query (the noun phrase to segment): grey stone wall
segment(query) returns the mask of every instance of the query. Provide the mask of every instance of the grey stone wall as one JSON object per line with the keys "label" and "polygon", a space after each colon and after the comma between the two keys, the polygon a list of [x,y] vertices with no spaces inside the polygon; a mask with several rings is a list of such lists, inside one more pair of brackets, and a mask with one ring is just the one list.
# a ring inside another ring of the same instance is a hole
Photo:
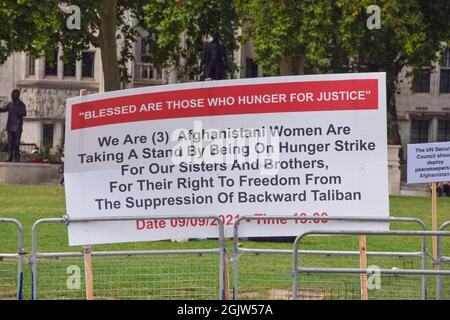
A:
{"label": "grey stone wall", "polygon": [[59,165],[47,164],[19,163],[0,163],[0,184],[31,184],[35,185],[42,184],[49,184],[58,183],[60,176],[58,169]]}
{"label": "grey stone wall", "polygon": [[400,195],[401,179],[400,160],[399,153],[401,146],[399,145],[388,145],[388,168],[389,190],[389,195]]}

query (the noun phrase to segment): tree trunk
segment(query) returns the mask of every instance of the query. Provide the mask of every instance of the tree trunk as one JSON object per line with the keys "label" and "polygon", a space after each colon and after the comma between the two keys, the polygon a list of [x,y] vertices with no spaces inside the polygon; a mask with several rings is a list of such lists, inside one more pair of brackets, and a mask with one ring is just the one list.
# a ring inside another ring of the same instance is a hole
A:
{"label": "tree trunk", "polygon": [[301,56],[292,57],[288,57],[284,59],[280,66],[280,75],[286,76],[289,75],[303,75],[304,73],[305,55],[299,55]]}
{"label": "tree trunk", "polygon": [[297,75],[304,75],[305,73],[305,60],[306,56],[301,54],[295,62],[293,66],[293,67],[295,70]]}
{"label": "tree trunk", "polygon": [[285,76],[294,75],[295,73],[293,69],[292,58],[293,57],[286,57],[282,62],[280,65],[280,74],[281,76]]}
{"label": "tree trunk", "polygon": [[104,87],[105,91],[120,90],[120,75],[118,62],[117,45],[116,39],[117,23],[117,0],[102,0],[102,9],[100,13],[99,40],[99,44],[101,52],[102,66],[104,81]]}

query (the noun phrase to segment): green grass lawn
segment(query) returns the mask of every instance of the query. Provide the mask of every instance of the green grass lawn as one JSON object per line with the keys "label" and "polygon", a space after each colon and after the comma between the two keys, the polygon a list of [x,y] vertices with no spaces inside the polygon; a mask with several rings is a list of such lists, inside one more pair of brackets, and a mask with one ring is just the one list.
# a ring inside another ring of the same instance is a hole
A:
{"label": "green grass lawn", "polygon": [[[95,292],[97,297],[108,299],[125,298],[192,298],[197,299],[218,298],[218,258],[210,255],[168,256],[149,256],[93,257]],[[64,188],[59,186],[22,186],[0,185],[0,217],[10,217],[18,219],[24,226],[24,247],[27,252],[31,252],[31,231],[33,223],[42,218],[59,217],[65,214]],[[241,298],[264,298],[281,299],[289,297],[292,280],[290,275],[292,264],[291,255],[247,254],[239,257],[239,292]],[[83,270],[83,260],[79,256],[65,259],[53,259],[42,261],[38,266],[38,286],[41,298],[84,298],[83,288],[67,289],[68,266],[77,266]],[[302,276],[300,294],[306,299],[359,298],[359,285],[358,276],[319,275],[315,274]],[[382,290],[375,290],[368,295],[372,298],[420,298],[420,277],[382,277]],[[390,197],[391,216],[421,218],[431,229],[431,200],[424,197]],[[178,243],[164,241],[93,246],[94,251],[107,250],[149,250],[211,248],[217,246],[215,240]],[[44,225],[39,232],[39,252],[81,252],[81,247],[67,247],[67,234],[64,225]],[[393,251],[408,252],[420,250],[420,237],[384,237],[374,236],[367,239],[368,251]],[[357,237],[307,237],[301,249],[328,250],[358,250]],[[315,267],[358,267],[358,257],[305,256],[301,258],[301,265]],[[14,263],[5,259],[0,261],[0,298],[13,298]],[[369,263],[385,268],[419,268],[420,260],[413,258],[391,258],[369,257]],[[0,252],[14,252],[16,244],[13,226],[0,225]],[[241,241],[241,246],[245,248],[292,249],[292,243],[276,243]],[[450,219],[450,198],[443,197],[438,200],[439,225]],[[26,265],[24,280],[24,296],[29,298],[31,275]],[[393,223],[390,230],[418,228],[412,224]],[[444,253],[450,256],[450,238],[443,242]],[[434,279],[430,279],[429,292],[432,297]],[[232,276],[232,262],[228,270]],[[231,250],[231,240],[227,243]],[[430,252],[432,246],[428,240]],[[450,291],[450,284],[445,288]]]}

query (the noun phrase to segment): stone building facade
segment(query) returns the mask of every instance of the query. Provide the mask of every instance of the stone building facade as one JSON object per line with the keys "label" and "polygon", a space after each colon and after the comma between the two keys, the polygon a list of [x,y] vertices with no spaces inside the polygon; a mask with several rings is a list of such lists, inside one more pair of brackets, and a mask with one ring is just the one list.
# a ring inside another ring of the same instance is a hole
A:
{"label": "stone building facade", "polygon": [[[410,143],[420,143],[450,141],[450,48],[446,48],[442,62],[414,70],[405,70],[400,83],[399,91],[396,97],[398,122],[403,150],[406,150],[406,145]],[[407,72],[413,75],[412,77],[406,77]],[[406,152],[402,153],[405,161]]]}

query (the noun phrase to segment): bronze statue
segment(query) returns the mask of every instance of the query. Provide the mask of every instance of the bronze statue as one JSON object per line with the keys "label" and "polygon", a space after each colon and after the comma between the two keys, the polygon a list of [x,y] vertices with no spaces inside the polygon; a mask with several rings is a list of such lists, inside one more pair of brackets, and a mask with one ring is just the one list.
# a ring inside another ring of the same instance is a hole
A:
{"label": "bronze statue", "polygon": [[26,108],[24,103],[20,99],[20,92],[18,89],[14,89],[11,94],[12,101],[2,108],[0,108],[0,112],[8,112],[8,115],[6,129],[8,136],[8,156],[7,163],[12,161],[19,162],[20,160],[20,150],[19,150],[21,138],[23,123],[23,119],[26,115]]}
{"label": "bronze statue", "polygon": [[218,32],[215,32],[213,36],[213,40],[207,44],[203,56],[201,63],[201,68],[203,71],[202,80],[221,80],[226,78],[226,72],[229,68],[229,64],[228,57],[225,45],[222,43],[220,35]]}

